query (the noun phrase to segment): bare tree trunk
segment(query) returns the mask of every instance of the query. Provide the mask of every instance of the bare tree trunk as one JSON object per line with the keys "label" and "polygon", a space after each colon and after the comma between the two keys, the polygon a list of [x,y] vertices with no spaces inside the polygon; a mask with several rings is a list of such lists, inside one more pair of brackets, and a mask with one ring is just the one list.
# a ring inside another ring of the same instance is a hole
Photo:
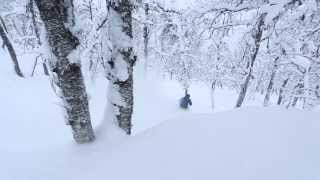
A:
{"label": "bare tree trunk", "polygon": [[64,24],[68,21],[68,13],[70,2],[66,2],[66,0],[35,0],[37,6],[40,12],[40,16],[44,23],[46,28],[50,47],[57,60],[51,63],[52,65],[51,69],[56,76],[56,84],[61,90],[62,94],[61,94],[66,112],[67,123],[72,127],[73,136],[76,142],[81,143],[85,143],[93,141],[95,138],[90,118],[88,99],[82,74],[79,60],[72,59],[68,59],[68,56],[76,49],[79,44],[79,41]]}
{"label": "bare tree trunk", "polygon": [[264,106],[268,106],[269,104],[270,98],[274,83],[274,79],[277,71],[278,65],[277,65],[279,58],[278,56],[274,61],[274,63],[271,76],[267,89],[267,90],[264,100]]}
{"label": "bare tree trunk", "polygon": [[305,74],[304,72],[304,80],[303,78],[304,85],[304,91],[303,95],[304,93],[303,104],[303,109],[311,110],[313,106],[311,90],[310,77],[311,68],[313,67],[312,63],[306,70]]}
{"label": "bare tree trunk", "polygon": [[88,8],[91,22],[92,20],[93,22],[93,10],[92,3],[93,5],[93,0],[90,0],[88,3]]}
{"label": "bare tree trunk", "polygon": [[35,72],[36,67],[38,63],[38,60],[40,56],[37,56],[33,66],[33,71],[32,69],[31,77],[33,77]]}
{"label": "bare tree trunk", "polygon": [[284,89],[288,83],[289,82],[289,78],[285,80],[282,85],[280,90],[278,99],[277,104],[277,105],[281,105],[283,100],[283,95],[284,97],[283,93]]}
{"label": "bare tree trunk", "polygon": [[[48,76],[49,76],[49,71],[45,62],[42,63],[43,66],[43,70],[45,75]],[[46,61],[46,60],[45,59],[45,61]]]}
{"label": "bare tree trunk", "polygon": [[38,43],[40,45],[42,44],[41,41],[39,29],[37,25],[36,18],[36,14],[34,10],[35,6],[34,8],[34,0],[30,0],[28,4],[29,7],[28,7],[31,14],[32,22],[36,37],[37,37]]}
{"label": "bare tree trunk", "polygon": [[[144,70],[146,74],[148,70],[148,52],[149,36],[149,32],[148,23],[150,22],[145,22],[143,31],[144,35],[143,33],[144,41]],[[145,20],[148,21],[149,11],[150,10],[149,5],[148,3],[145,3],[145,8],[144,6],[145,14]]]}
{"label": "bare tree trunk", "polygon": [[299,99],[298,97],[294,97],[292,102],[291,107],[296,107],[297,103]]}
{"label": "bare tree trunk", "polygon": [[215,109],[215,100],[214,95],[216,87],[216,81],[214,81],[213,83],[212,81],[211,88],[211,94],[210,92],[211,96],[211,103],[212,111],[216,110]]}
{"label": "bare tree trunk", "polygon": [[287,105],[286,106],[287,109],[290,108],[290,107],[292,103],[293,98],[291,96],[290,99]]}
{"label": "bare tree trunk", "polygon": [[[110,36],[113,47],[112,54],[110,60],[108,61],[109,67],[108,77],[111,80],[112,86],[111,104],[113,105],[116,119],[120,128],[130,135],[132,130],[133,97],[133,67],[137,58],[134,53],[133,48],[132,39],[133,41],[132,22],[132,17],[133,5],[131,0],[116,0],[112,1],[109,1],[108,10],[109,8],[110,18],[111,20],[109,25],[110,31]],[[120,43],[119,39],[123,40]]]}
{"label": "bare tree trunk", "polygon": [[0,35],[2,39],[3,43],[3,47],[6,47],[11,57],[12,61],[14,65],[14,69],[16,73],[19,77],[24,77],[19,65],[17,57],[14,49],[13,46],[10,41],[8,37],[6,32],[6,28],[3,20],[1,16],[0,19]]}
{"label": "bare tree trunk", "polygon": [[301,90],[305,87],[303,83],[298,83],[295,87],[294,89],[296,89],[296,96],[294,96],[292,101],[290,102],[292,103],[287,106],[289,107],[296,107],[297,104],[299,100],[299,97],[297,96],[303,95],[303,90]]}
{"label": "bare tree trunk", "polygon": [[260,47],[262,37],[263,33],[263,29],[265,18],[267,14],[266,13],[262,13],[264,14],[261,14],[259,18],[258,17],[257,26],[255,30],[254,28],[253,37],[255,41],[254,48],[254,52],[253,50],[249,65],[249,71],[246,77],[244,82],[241,86],[241,91],[240,91],[236,105],[236,108],[238,108],[242,106],[244,100],[249,86],[250,80],[252,77],[254,64],[256,60]]}
{"label": "bare tree trunk", "polygon": [[[241,88],[238,98],[236,105],[236,109],[237,108],[241,107],[245,98],[249,84],[251,77],[252,76],[247,76],[245,80],[244,84],[241,85]],[[251,74],[251,73],[252,72],[248,73]]]}

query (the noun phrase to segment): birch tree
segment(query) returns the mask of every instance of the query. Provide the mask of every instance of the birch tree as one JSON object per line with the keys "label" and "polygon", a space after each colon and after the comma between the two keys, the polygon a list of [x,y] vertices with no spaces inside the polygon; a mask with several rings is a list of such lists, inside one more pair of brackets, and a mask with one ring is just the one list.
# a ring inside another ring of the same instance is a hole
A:
{"label": "birch tree", "polygon": [[109,35],[112,46],[111,55],[107,64],[107,75],[111,82],[110,95],[110,102],[113,107],[113,112],[116,119],[119,127],[125,131],[129,136],[132,131],[132,123],[133,105],[134,101],[133,96],[133,68],[135,64],[137,57],[136,57],[133,45],[133,38],[132,15],[134,9],[134,5],[132,0],[109,0],[108,4],[109,16]]}
{"label": "birch tree", "polygon": [[80,62],[73,53],[74,53],[79,45],[79,39],[69,30],[67,25],[71,26],[69,16],[72,4],[71,0],[35,0],[37,6],[40,12],[40,16],[45,26],[47,33],[48,43],[52,52],[57,60],[50,62],[51,70],[55,77],[56,85],[61,89],[61,97],[64,104],[63,105],[66,112],[66,120],[72,129],[74,140],[78,143],[85,143],[93,141],[95,138],[90,118],[88,99],[82,74]]}

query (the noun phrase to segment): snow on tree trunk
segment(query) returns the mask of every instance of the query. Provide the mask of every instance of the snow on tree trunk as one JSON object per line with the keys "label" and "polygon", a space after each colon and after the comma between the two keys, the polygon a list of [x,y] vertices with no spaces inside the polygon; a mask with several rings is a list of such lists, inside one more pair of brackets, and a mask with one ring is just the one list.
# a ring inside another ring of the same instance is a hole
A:
{"label": "snow on tree trunk", "polygon": [[297,103],[299,99],[298,97],[294,97],[293,100],[292,105],[291,103],[291,107],[296,107]]}
{"label": "snow on tree trunk", "polygon": [[309,110],[311,109],[313,105],[312,104],[312,98],[310,82],[310,75],[311,67],[313,66],[311,66],[307,68],[307,70],[304,75],[304,79],[303,79],[305,87],[304,94],[303,109],[307,109]]}
{"label": "snow on tree trunk", "polygon": [[267,89],[267,90],[264,100],[264,106],[268,106],[269,104],[270,98],[274,83],[275,76],[277,71],[278,66],[277,63],[278,63],[279,57],[277,57],[274,61],[274,63],[271,76]]}
{"label": "snow on tree trunk", "polygon": [[288,109],[290,106],[292,107],[296,107],[296,106],[298,102],[300,97],[304,95],[304,89],[305,87],[304,82],[301,82],[297,84],[294,88],[295,92],[296,91],[293,96],[293,98],[292,96],[290,102],[287,106]]}
{"label": "snow on tree trunk", "polygon": [[71,125],[74,139],[78,143],[85,143],[93,141],[95,138],[90,118],[88,99],[81,70],[80,60],[68,56],[76,49],[79,44],[79,40],[71,32],[66,26],[65,24],[68,20],[68,6],[65,0],[35,0],[37,6],[40,12],[40,16],[44,23],[47,33],[50,48],[52,52],[56,57],[56,61],[51,60],[50,65],[54,75],[56,76],[56,85],[61,89],[61,97],[64,103],[64,107],[66,112],[66,119],[68,124]]}
{"label": "snow on tree trunk", "polygon": [[211,88],[211,103],[212,111],[216,110],[215,109],[215,100],[214,95],[216,87],[216,81],[214,81],[213,83],[212,81]]}
{"label": "snow on tree trunk", "polygon": [[35,8],[34,4],[34,0],[29,0],[27,7],[30,12],[32,21],[33,29],[34,27],[35,36],[37,37],[37,41],[39,42],[36,42],[40,45],[42,44],[41,41],[39,28],[38,28],[36,20],[37,16],[36,18],[36,13],[34,8]]}
{"label": "snow on tree trunk", "polygon": [[145,14],[145,21],[148,21],[146,22],[145,22],[143,30],[144,44],[144,73],[147,73],[148,69],[148,59],[149,53],[148,53],[149,37],[149,30],[148,25],[149,21],[148,23],[149,9],[150,11],[149,4],[147,3],[145,3],[145,8],[144,6]]}
{"label": "snow on tree trunk", "polygon": [[242,106],[244,100],[249,86],[250,80],[252,77],[254,65],[255,62],[259,51],[263,33],[263,28],[265,19],[267,15],[267,13],[264,13],[260,15],[257,22],[257,27],[254,29],[252,37],[254,38],[254,46],[252,54],[249,65],[249,71],[246,77],[244,82],[241,86],[241,88],[236,105],[236,108],[238,108]]}
{"label": "snow on tree trunk", "polygon": [[279,96],[277,101],[277,105],[281,105],[283,102],[282,103],[283,99],[284,95],[283,96],[284,90],[284,89],[288,83],[289,82],[289,78],[285,80],[282,85],[280,89]]}
{"label": "snow on tree trunk", "polygon": [[132,123],[133,103],[133,67],[135,63],[136,59],[134,52],[133,43],[132,20],[132,12],[134,7],[131,0],[110,0],[108,5],[110,21],[109,22],[109,31],[110,39],[112,46],[112,52],[110,60],[108,62],[108,77],[111,81],[111,94],[110,99],[111,103],[114,108],[114,115],[116,118],[119,127],[124,130],[127,134],[131,134]]}
{"label": "snow on tree trunk", "polygon": [[16,73],[19,77],[24,77],[19,65],[17,57],[14,49],[13,46],[10,41],[7,35],[6,30],[6,28],[3,20],[0,16],[0,35],[2,39],[3,43],[3,47],[7,47],[7,49],[10,55],[12,61],[14,65],[14,69]]}

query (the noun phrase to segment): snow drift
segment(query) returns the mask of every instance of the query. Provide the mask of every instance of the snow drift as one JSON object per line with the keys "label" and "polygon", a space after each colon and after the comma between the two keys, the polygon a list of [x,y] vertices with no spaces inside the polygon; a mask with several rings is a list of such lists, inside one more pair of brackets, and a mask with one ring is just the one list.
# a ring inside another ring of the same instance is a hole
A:
{"label": "snow drift", "polygon": [[[111,141],[103,137],[98,137],[98,141],[93,144],[85,145],[79,145],[73,144],[71,139],[67,139],[58,133],[60,128],[46,129],[46,133],[40,135],[44,141],[35,143],[33,139],[23,139],[26,137],[20,137],[26,143],[22,144],[2,140],[5,138],[13,141],[17,139],[14,134],[5,134],[2,125],[0,133],[1,140],[0,151],[1,157],[0,178],[8,180],[24,179],[37,180],[90,179],[94,180],[107,179],[123,179],[142,180],[146,179],[159,180],[179,180],[215,179],[230,180],[238,179],[267,180],[320,179],[320,145],[319,134],[320,124],[317,113],[298,110],[287,110],[275,108],[266,109],[254,108],[246,108],[225,113],[207,114],[197,114],[185,113],[173,119],[132,137],[126,137]],[[33,124],[33,131],[37,131],[39,124]]]}

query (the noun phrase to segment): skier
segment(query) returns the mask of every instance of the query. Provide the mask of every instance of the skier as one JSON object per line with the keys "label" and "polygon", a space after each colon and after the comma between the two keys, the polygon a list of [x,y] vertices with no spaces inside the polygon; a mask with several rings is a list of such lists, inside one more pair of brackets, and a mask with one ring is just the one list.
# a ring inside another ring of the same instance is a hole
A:
{"label": "skier", "polygon": [[189,104],[191,106],[192,106],[192,102],[190,98],[190,94],[187,93],[187,90],[186,93],[184,97],[180,99],[180,107],[183,109],[188,109]]}

